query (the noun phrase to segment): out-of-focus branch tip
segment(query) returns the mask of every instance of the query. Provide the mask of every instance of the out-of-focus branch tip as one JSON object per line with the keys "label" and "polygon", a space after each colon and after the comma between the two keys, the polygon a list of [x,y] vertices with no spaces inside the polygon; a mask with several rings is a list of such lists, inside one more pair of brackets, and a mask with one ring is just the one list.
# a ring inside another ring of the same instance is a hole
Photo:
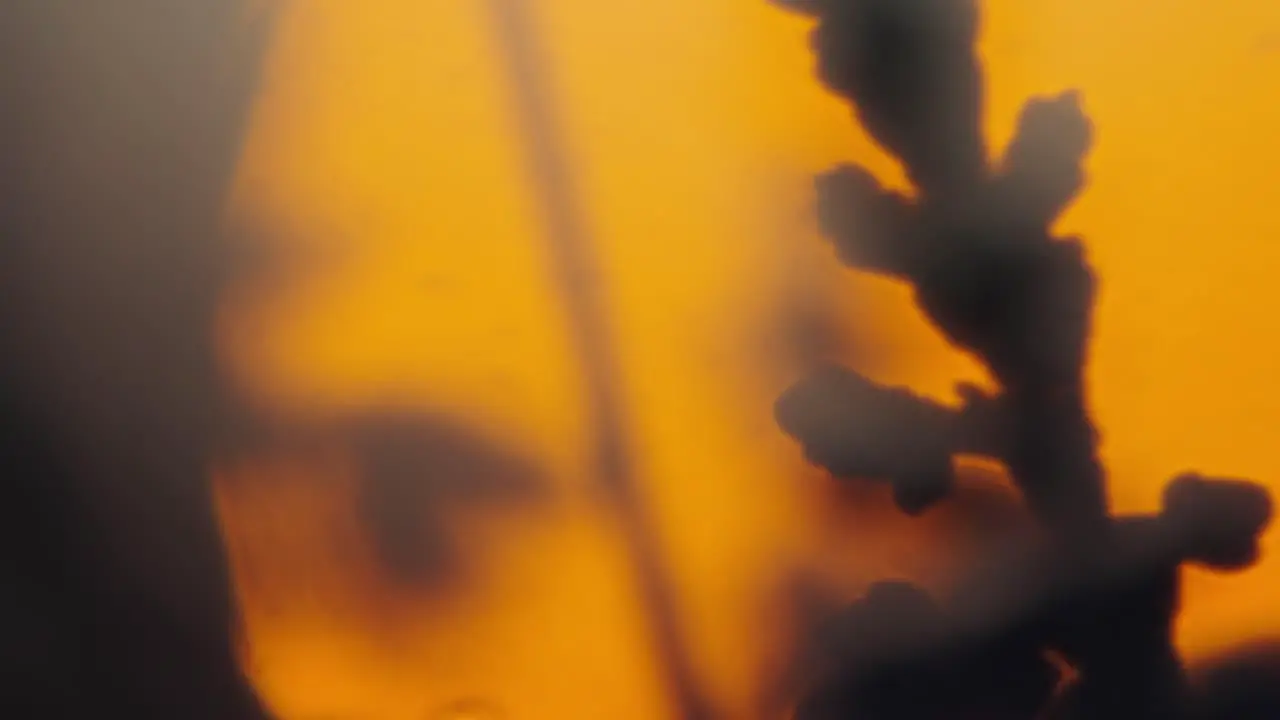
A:
{"label": "out-of-focus branch tip", "polygon": [[1264,486],[1250,481],[1220,478],[1208,478],[1195,473],[1184,473],[1170,482],[1164,493],[1162,518],[1169,523],[1188,559],[1222,571],[1239,570],[1252,565],[1260,555],[1259,538],[1272,520],[1274,508],[1270,495]]}
{"label": "out-of-focus branch tip", "polygon": [[914,514],[922,511],[947,494],[953,484],[950,410],[920,398],[905,389],[881,386],[845,369],[827,365],[790,387],[775,403],[775,416],[781,428],[801,443],[807,460],[841,479],[861,479],[887,481],[893,485],[895,499],[904,511]]}

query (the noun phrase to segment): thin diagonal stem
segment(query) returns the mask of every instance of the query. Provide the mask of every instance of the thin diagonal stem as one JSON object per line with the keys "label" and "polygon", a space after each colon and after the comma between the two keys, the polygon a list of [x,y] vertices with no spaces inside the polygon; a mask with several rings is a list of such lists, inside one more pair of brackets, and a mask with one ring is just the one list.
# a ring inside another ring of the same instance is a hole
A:
{"label": "thin diagonal stem", "polygon": [[487,0],[509,77],[526,147],[530,169],[543,214],[544,229],[586,385],[589,423],[594,430],[592,463],[596,479],[618,519],[629,555],[637,571],[644,607],[652,626],[657,653],[679,716],[687,720],[705,720],[711,714],[695,682],[687,648],[681,634],[672,591],[660,558],[660,546],[651,519],[638,494],[628,447],[625,414],[619,391],[618,365],[606,318],[600,285],[591,254],[592,243],[555,124],[545,66],[525,0]]}

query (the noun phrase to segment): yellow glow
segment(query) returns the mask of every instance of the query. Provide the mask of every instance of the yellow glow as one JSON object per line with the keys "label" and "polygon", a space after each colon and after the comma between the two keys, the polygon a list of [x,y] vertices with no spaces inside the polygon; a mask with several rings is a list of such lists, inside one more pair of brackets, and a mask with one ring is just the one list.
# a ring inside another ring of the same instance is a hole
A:
{"label": "yellow glow", "polygon": [[[231,289],[220,331],[227,359],[246,396],[266,412],[312,417],[389,404],[447,413],[535,459],[557,488],[555,506],[486,544],[484,573],[455,598],[388,605],[364,590],[369,571],[344,510],[349,485],[343,453],[253,457],[224,468],[219,497],[246,611],[254,676],[282,717],[421,718],[462,698],[481,697],[518,720],[664,717],[668,710],[622,544],[588,483],[581,385],[549,267],[506,85],[481,2],[446,0],[311,0],[291,4],[276,44],[239,176],[234,212],[268,218],[301,260],[290,273]],[[811,80],[805,23],[758,0],[539,0],[535,5],[606,288],[645,499],[655,511],[700,678],[728,717],[754,717],[777,652],[775,595],[789,571],[807,568],[849,588],[886,573],[935,579],[951,562],[903,521],[839,528],[822,511],[818,483],[770,421],[770,403],[787,374],[759,358],[775,332],[768,320],[797,285],[823,292],[871,346],[875,376],[945,398],[955,380],[981,380],[977,365],[948,349],[917,316],[903,288],[839,272],[812,229],[807,196],[811,176],[841,159],[865,163],[888,182],[902,182],[898,170],[863,137],[846,109]],[[1270,441],[1280,422],[1280,224],[1270,179],[1280,162],[1280,57],[1266,42],[1280,33],[1280,5],[1264,0],[1210,4],[1183,0],[987,0],[983,48],[989,79],[989,132],[999,149],[1027,96],[1079,86],[1100,134],[1087,193],[1062,226],[1085,237],[1103,282],[1090,376],[1118,511],[1152,509],[1165,480],[1185,467],[1280,482],[1280,460]],[[1280,589],[1280,557],[1239,578],[1190,575],[1180,639],[1194,655],[1280,628],[1268,597]]]}

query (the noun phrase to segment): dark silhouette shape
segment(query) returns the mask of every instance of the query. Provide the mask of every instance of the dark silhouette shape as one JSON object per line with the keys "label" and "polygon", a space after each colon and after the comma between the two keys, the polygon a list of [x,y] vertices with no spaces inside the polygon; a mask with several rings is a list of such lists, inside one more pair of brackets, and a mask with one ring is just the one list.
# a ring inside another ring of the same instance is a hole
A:
{"label": "dark silhouette shape", "polygon": [[798,717],[808,720],[857,718],[926,720],[958,717],[1031,718],[1048,699],[1058,681],[1058,670],[1041,655],[1033,637],[1012,632],[969,637],[926,592],[907,583],[885,582],[873,586],[864,598],[837,616],[820,632],[827,666],[798,709]]}
{"label": "dark silhouette shape", "polygon": [[982,78],[974,48],[979,22],[974,0],[809,0],[788,4],[816,16],[819,21],[811,40],[818,59],[818,75],[829,88],[854,102],[858,118],[871,137],[903,161],[912,181],[926,195],[949,193],[978,179],[984,171],[985,151],[981,131]]}
{"label": "dark silhouette shape", "polygon": [[1195,720],[1263,720],[1280,716],[1280,648],[1274,640],[1244,648],[1193,672],[1195,695],[1192,712],[1188,715]]}
{"label": "dark silhouette shape", "polygon": [[1270,522],[1273,511],[1271,499],[1264,489],[1247,481],[1219,479],[1210,480],[1195,474],[1184,474],[1173,480],[1165,490],[1163,516],[1173,528],[1176,536],[1183,539],[1182,554],[1191,561],[1222,570],[1242,569],[1253,565],[1259,557],[1258,537]]}
{"label": "dark silhouette shape", "polygon": [[849,101],[868,135],[903,163],[916,192],[910,197],[885,190],[867,171],[846,165],[816,179],[818,219],[845,265],[906,281],[925,315],[948,341],[983,361],[1000,388],[994,396],[964,387],[960,408],[948,408],[837,368],[821,368],[785,392],[774,409],[781,428],[800,442],[808,459],[842,480],[860,478],[892,482],[899,507],[911,514],[946,499],[954,484],[952,458],[957,453],[982,454],[1006,466],[1034,523],[1031,531],[1019,527],[943,602],[905,584],[879,584],[824,631],[826,664],[799,705],[799,718],[1039,718],[1186,718],[1196,704],[1171,634],[1179,602],[1179,568],[1189,561],[1223,572],[1243,569],[1257,560],[1259,536],[1272,517],[1267,491],[1254,483],[1184,474],[1170,482],[1159,516],[1113,518],[1108,511],[1095,431],[1087,409],[1083,375],[1097,281],[1079,239],[1055,237],[1050,227],[1085,185],[1083,162],[1094,134],[1075,91],[1026,103],[1015,136],[998,161],[989,164],[980,134],[982,80],[975,54],[977,15],[973,0],[798,0],[782,4],[817,18],[813,41],[820,81]]}
{"label": "dark silhouette shape", "polygon": [[0,714],[6,717],[249,720],[267,716],[239,668],[237,620],[229,574],[208,486],[210,446],[223,397],[210,338],[219,285],[218,227],[271,18],[251,16],[231,2],[142,0],[87,4],[65,0],[15,0],[0,5],[0,342],[0,472],[4,474],[1,621],[6,624],[0,681]]}
{"label": "dark silhouette shape", "polygon": [[952,455],[963,453],[995,453],[1002,443],[1001,410],[992,398],[969,386],[963,389],[967,405],[955,410],[919,397],[905,389],[880,386],[842,368],[830,366],[818,369],[786,391],[775,405],[775,415],[782,429],[802,442],[807,459],[842,479],[875,479],[891,481],[899,507],[911,514],[917,514],[945,496],[953,484]]}
{"label": "dark silhouette shape", "polygon": [[841,261],[850,266],[903,279],[918,276],[928,259],[926,241],[914,202],[882,187],[870,173],[856,166],[843,166],[816,178],[818,224],[834,245]]}
{"label": "dark silhouette shape", "polygon": [[1019,119],[1016,132],[1000,163],[996,183],[1003,211],[997,218],[1015,227],[1046,228],[1065,210],[1083,188],[1085,179],[1082,163],[1092,144],[1094,128],[1081,109],[1081,98],[1077,92],[1069,91],[1053,98],[1034,98],[1025,105]]}
{"label": "dark silhouette shape", "polygon": [[[1196,483],[1195,492],[1220,496],[1214,507],[1192,511],[1184,507],[1168,507],[1158,516],[1113,519],[1105,536],[1090,538],[1097,546],[1063,545],[1051,537],[1012,533],[1004,550],[993,553],[943,605],[928,597],[922,590],[898,582],[875,585],[864,598],[817,628],[805,663],[815,683],[800,706],[800,718],[940,718],[962,717],[1033,718],[1050,709],[1056,718],[1184,717],[1194,700],[1172,642],[1172,624],[1179,604],[1178,567],[1213,552],[1225,536],[1229,548],[1253,546],[1270,503],[1251,486],[1194,477],[1174,481],[1171,495],[1186,492],[1185,484]],[[1067,682],[1060,669],[1046,658],[1050,652],[1070,664],[1076,676],[1060,693],[1054,690]],[[1224,555],[1233,568],[1239,557]]]}
{"label": "dark silhouette shape", "polygon": [[923,400],[902,389],[880,387],[837,367],[819,370],[790,389],[776,404],[776,415],[782,428],[804,442],[806,458],[841,478],[873,478],[891,480],[895,498],[904,511],[916,514],[947,494],[952,482],[949,411]]}

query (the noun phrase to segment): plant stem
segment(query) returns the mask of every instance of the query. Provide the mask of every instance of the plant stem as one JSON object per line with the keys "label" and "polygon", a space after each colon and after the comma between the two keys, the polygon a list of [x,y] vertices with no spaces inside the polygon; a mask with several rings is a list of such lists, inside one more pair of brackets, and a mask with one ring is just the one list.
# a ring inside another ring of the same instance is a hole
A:
{"label": "plant stem", "polygon": [[523,132],[534,186],[543,212],[544,228],[586,386],[588,420],[595,433],[592,451],[594,476],[618,520],[631,562],[637,572],[643,606],[652,626],[657,653],[680,719],[703,720],[712,716],[696,683],[690,658],[678,622],[674,595],[660,557],[660,545],[648,512],[638,496],[618,378],[617,361],[605,314],[601,288],[591,257],[591,237],[583,217],[554,117],[544,62],[525,0],[489,0],[488,4],[506,66]]}

